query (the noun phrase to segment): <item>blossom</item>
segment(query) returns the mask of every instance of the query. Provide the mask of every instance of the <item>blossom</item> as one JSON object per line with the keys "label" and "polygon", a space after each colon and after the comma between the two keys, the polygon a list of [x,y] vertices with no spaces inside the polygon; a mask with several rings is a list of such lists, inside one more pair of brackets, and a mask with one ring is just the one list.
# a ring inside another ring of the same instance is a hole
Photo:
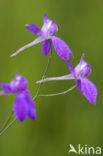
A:
{"label": "blossom", "polygon": [[0,90],[0,95],[10,94],[14,94],[16,95],[15,100],[13,104],[13,111],[15,115],[16,118],[21,122],[22,122],[28,117],[32,119],[33,121],[36,117],[36,115],[35,104],[30,95],[30,93],[28,89],[27,90],[28,86],[28,81],[22,76],[16,73],[14,80],[13,80],[9,83],[5,84],[0,83],[0,87],[4,89],[1,92]]}
{"label": "blossom", "polygon": [[[84,61],[84,54],[83,54],[80,61],[78,65],[74,68],[71,67],[71,73],[68,75],[66,75],[59,77],[46,78],[46,79],[36,82],[38,83],[42,83],[47,81],[58,80],[68,80],[73,79],[75,80],[75,84],[78,90],[82,92],[85,97],[86,97],[89,102],[93,104],[94,103],[96,103],[96,100],[98,93],[96,86],[87,78],[90,74],[91,72],[91,67],[88,63]],[[67,62],[70,68],[70,66],[68,60]]]}
{"label": "blossom", "polygon": [[38,37],[32,42],[26,45],[18,50],[13,54],[10,56],[14,56],[16,55],[25,49],[26,49],[38,43],[43,42],[42,45],[42,49],[41,47],[42,52],[45,56],[49,53],[51,49],[51,47],[52,43],[57,54],[60,58],[66,60],[66,62],[69,58],[69,56],[70,54],[73,58],[73,55],[69,47],[63,40],[58,37],[54,36],[51,35],[54,35],[58,30],[58,28],[55,22],[49,19],[48,20],[48,16],[46,13],[44,16],[44,23],[41,29],[39,29],[39,27],[35,24],[31,24],[33,23],[26,24],[26,28],[29,29],[27,30],[34,34],[39,35],[39,37]]}

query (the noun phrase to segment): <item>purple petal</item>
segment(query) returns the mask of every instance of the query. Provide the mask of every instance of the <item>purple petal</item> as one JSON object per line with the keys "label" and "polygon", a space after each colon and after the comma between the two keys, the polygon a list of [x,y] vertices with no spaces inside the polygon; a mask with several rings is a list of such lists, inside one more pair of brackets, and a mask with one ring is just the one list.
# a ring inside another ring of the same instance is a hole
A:
{"label": "purple petal", "polygon": [[3,91],[5,94],[12,93],[11,89],[10,84],[0,84],[0,87],[3,88]]}
{"label": "purple petal", "polygon": [[75,68],[74,71],[75,69],[75,74],[77,78],[82,78],[87,76],[90,75],[91,71],[91,67],[88,63],[84,61],[84,54],[83,54],[79,63]]}
{"label": "purple petal", "polygon": [[15,56],[22,51],[28,48],[41,42],[45,39],[44,38],[43,36],[40,36],[32,42],[22,47],[10,56],[12,57]]}
{"label": "purple petal", "polygon": [[58,31],[58,29],[57,25],[54,21],[48,20],[48,36],[50,36],[54,34]]}
{"label": "purple petal", "polygon": [[72,74],[75,76],[75,72],[73,67],[69,61],[67,61],[68,67]]}
{"label": "purple petal", "polygon": [[75,80],[75,85],[77,85],[77,88],[80,92],[81,90],[81,80],[78,80],[80,81]]}
{"label": "purple petal", "polygon": [[49,19],[48,18],[48,14],[45,14],[44,17],[44,23],[41,29],[41,35],[46,39],[50,39],[50,36],[54,34],[58,31],[58,28],[55,22]]}
{"label": "purple petal", "polygon": [[89,102],[93,104],[94,103],[96,103],[96,100],[98,93],[96,86],[88,79],[86,78],[82,78],[81,81],[80,79],[77,87],[78,91],[79,89],[87,99]]}
{"label": "purple petal", "polygon": [[17,93],[16,98],[13,105],[13,110],[16,117],[20,122],[22,122],[27,118],[28,114],[28,105],[26,101],[26,99],[25,92],[19,94],[18,95]]}
{"label": "purple petal", "polygon": [[73,56],[73,55],[68,45],[61,39],[57,37],[53,36],[52,35],[51,39],[54,46],[54,48],[58,56],[62,59],[63,59],[67,61],[69,59],[69,55]]}
{"label": "purple petal", "polygon": [[85,54],[83,53],[81,57],[80,63],[81,61],[81,64],[84,60]]}
{"label": "purple petal", "polygon": [[44,40],[46,41],[43,41],[42,45],[42,49],[41,49],[43,54],[46,56],[50,51],[51,50],[51,46],[49,42],[47,41],[49,40]]}
{"label": "purple petal", "polygon": [[49,14],[45,13],[44,18],[44,24],[48,19],[48,15]]}
{"label": "purple petal", "polygon": [[26,102],[27,100],[29,110],[28,113],[29,118],[32,118],[30,119],[35,120],[36,116],[35,104],[30,95],[29,91],[27,89],[26,94]]}
{"label": "purple petal", "polygon": [[43,83],[48,81],[61,80],[69,80],[73,79],[74,80],[75,79],[73,74],[69,74],[67,75],[66,75],[58,77],[53,77],[44,79],[36,82],[37,83]]}
{"label": "purple petal", "polygon": [[0,96],[8,94],[9,93],[5,93],[5,91],[0,91]]}
{"label": "purple petal", "polygon": [[44,23],[41,30],[41,35],[46,39],[50,39],[50,36],[54,34],[58,31],[58,28],[55,22],[49,19],[48,18],[46,22],[44,22]]}
{"label": "purple petal", "polygon": [[26,24],[26,26],[25,26],[28,30],[29,31],[34,34],[40,34],[41,31],[36,24],[29,23],[31,24]]}
{"label": "purple petal", "polygon": [[15,93],[13,94],[26,90],[28,86],[28,81],[25,79],[26,78],[18,74],[17,73],[13,81],[11,81],[10,85],[12,93]]}
{"label": "purple petal", "polygon": [[21,92],[27,89],[28,85],[28,82],[25,77],[22,76],[16,73],[16,75],[14,79],[15,80],[13,80],[8,84],[0,84],[0,87],[3,88],[3,92],[1,93],[10,94],[15,94],[19,92]]}

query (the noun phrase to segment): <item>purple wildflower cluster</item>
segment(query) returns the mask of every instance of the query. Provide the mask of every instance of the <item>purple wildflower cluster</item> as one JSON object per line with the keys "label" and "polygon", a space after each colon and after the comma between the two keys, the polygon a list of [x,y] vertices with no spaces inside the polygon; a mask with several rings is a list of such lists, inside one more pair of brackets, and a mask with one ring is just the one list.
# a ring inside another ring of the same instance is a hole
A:
{"label": "purple wildflower cluster", "polygon": [[38,43],[43,42],[42,44],[42,48],[41,49],[43,54],[45,55],[49,54],[49,53],[51,49],[51,45],[53,44],[55,50],[58,56],[62,59],[66,60],[66,61],[68,60],[70,55],[73,57],[73,55],[69,47],[63,40],[58,37],[54,36],[51,35],[54,35],[58,30],[58,28],[55,22],[49,19],[48,20],[48,16],[46,13],[44,16],[44,23],[41,29],[41,31],[36,24],[26,24],[26,27],[31,33],[39,35],[39,37],[32,42],[28,44],[21,48],[13,54],[10,56],[14,56],[16,55],[25,49],[26,49]]}
{"label": "purple wildflower cluster", "polygon": [[0,87],[3,88],[3,91],[0,92],[0,95],[11,94],[12,94],[16,95],[15,100],[13,104],[13,111],[17,119],[21,122],[22,122],[28,117],[32,119],[33,121],[36,117],[35,104],[30,95],[30,93],[28,89],[27,90],[28,86],[28,83],[26,79],[22,76],[17,73],[16,74],[14,80],[13,79],[10,83],[4,84],[0,84]]}
{"label": "purple wildflower cluster", "polygon": [[[91,71],[91,67],[88,63],[84,61],[84,54],[83,54],[79,63],[75,68],[71,68],[71,72],[70,74],[59,77],[55,77],[43,79],[44,80],[37,81],[37,83],[43,83],[47,81],[60,80],[70,80],[70,79],[75,81],[75,84],[78,90],[82,92],[85,97],[86,97],[89,102],[93,104],[94,103],[96,103],[96,100],[98,92],[96,86],[86,77],[90,75]],[[67,62],[68,66],[70,65],[69,62]]]}
{"label": "purple wildflower cluster", "polygon": [[[79,63],[74,69],[69,61],[69,58],[70,54],[73,58],[73,54],[69,47],[65,42],[65,41],[53,35],[58,31],[58,28],[55,22],[49,19],[47,14],[45,14],[44,17],[44,23],[41,29],[35,24],[29,23],[30,24],[26,24],[26,28],[32,33],[36,35],[40,35],[34,41],[26,45],[18,50],[13,54],[11,55],[12,57],[15,56],[22,51],[32,46],[41,42],[43,42],[42,45],[41,49],[42,53],[46,56],[47,55],[51,52],[51,46],[53,46],[57,54],[60,58],[65,60],[71,73],[70,74],[59,77],[56,77],[46,78],[39,81],[36,83],[43,83],[47,81],[58,80],[74,80],[76,88],[80,91],[82,92],[82,93],[91,104],[96,103],[96,100],[98,92],[96,87],[87,77],[90,75],[91,71],[91,67],[88,63],[84,61],[84,54],[83,54]],[[30,93],[28,89],[28,83],[26,79],[22,76],[18,74],[16,74],[16,75],[13,81],[12,81],[8,84],[0,84],[0,87],[4,89],[0,93],[0,95],[9,94],[14,94],[16,95],[15,100],[13,104],[13,111],[15,115],[16,118],[21,122],[22,122],[28,117],[32,119],[33,121],[36,117],[36,113],[34,100],[31,98]]]}

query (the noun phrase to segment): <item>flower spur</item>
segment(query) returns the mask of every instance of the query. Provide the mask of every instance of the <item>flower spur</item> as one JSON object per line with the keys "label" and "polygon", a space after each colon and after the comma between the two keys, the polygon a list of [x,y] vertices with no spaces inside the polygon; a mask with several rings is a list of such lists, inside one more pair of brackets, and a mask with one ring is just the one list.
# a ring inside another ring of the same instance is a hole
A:
{"label": "flower spur", "polygon": [[10,83],[6,84],[0,84],[0,87],[3,88],[3,91],[0,91],[0,95],[11,94],[15,94],[16,96],[15,100],[13,104],[13,111],[17,119],[21,122],[22,122],[28,117],[32,119],[33,121],[36,117],[36,115],[35,104],[30,95],[30,93],[28,89],[27,90],[28,84],[28,83],[26,79],[22,76],[16,73],[14,80],[13,79]]}
{"label": "flower spur", "polygon": [[86,77],[89,76],[91,72],[91,67],[88,63],[84,61],[84,54],[83,54],[79,63],[74,69],[72,67],[71,70],[71,74],[62,76],[61,77],[57,77],[47,78],[43,80],[37,81],[37,83],[43,83],[47,81],[58,80],[68,80],[72,79],[70,80],[74,79],[75,80],[75,84],[78,90],[82,92],[85,97],[86,97],[89,102],[93,104],[94,103],[96,103],[96,100],[98,93],[96,86]]}
{"label": "flower spur", "polygon": [[31,24],[26,24],[26,28],[29,29],[27,30],[34,34],[39,35],[39,37],[38,37],[32,42],[28,44],[21,48],[11,55],[11,56],[15,56],[16,55],[22,51],[32,46],[41,42],[43,42],[42,45],[42,49],[41,47],[42,52],[45,56],[49,53],[51,49],[51,45],[53,44],[55,50],[58,56],[62,59],[67,60],[65,61],[69,60],[69,56],[70,54],[73,58],[73,55],[69,47],[63,40],[58,37],[54,36],[51,35],[54,35],[58,30],[58,28],[55,22],[49,19],[48,20],[48,16],[46,13],[44,16],[44,23],[41,29],[40,30],[36,24],[29,23]]}

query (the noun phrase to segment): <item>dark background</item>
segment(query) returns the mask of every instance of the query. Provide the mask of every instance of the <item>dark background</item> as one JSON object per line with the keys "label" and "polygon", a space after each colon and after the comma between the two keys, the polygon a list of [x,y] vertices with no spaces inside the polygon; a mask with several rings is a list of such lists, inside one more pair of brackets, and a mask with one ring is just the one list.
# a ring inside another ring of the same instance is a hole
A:
{"label": "dark background", "polygon": [[[74,53],[75,59],[69,58],[74,67],[78,63],[83,52],[85,53],[85,60],[92,65],[92,73],[89,77],[97,86],[99,95],[98,96],[96,105],[91,105],[77,89],[76,89],[66,95],[62,95],[57,97],[47,97],[38,98],[36,101],[37,118],[34,122],[28,119],[23,123],[16,122],[4,135],[0,137],[0,156],[29,156],[67,156],[68,154],[69,144],[73,144],[75,148],[79,143],[83,146],[86,144],[94,147],[103,145],[103,74],[102,70],[103,68],[103,0],[53,0],[8,0],[0,0],[0,82],[5,83],[10,82],[14,77],[16,70],[27,78],[29,82],[29,87],[32,97],[35,95],[38,85],[34,83],[41,78],[48,58],[42,55],[41,50],[41,44],[36,45],[26,50],[15,57],[10,58],[10,55],[22,46],[32,41],[37,37],[28,32],[25,27],[25,24],[30,23],[35,23],[41,28],[43,21],[43,17],[46,12],[48,13],[50,19],[54,20],[57,23],[59,30],[56,35],[60,37],[66,41]],[[53,59],[47,76],[61,76],[69,73],[69,71],[65,61],[60,59],[53,50]],[[12,105],[15,97],[12,95],[0,96],[0,126],[2,126],[4,122],[8,117],[12,109]],[[61,81],[57,82],[51,82],[44,84],[41,90],[41,93],[53,93],[62,91],[67,89],[74,85],[74,81]]]}

